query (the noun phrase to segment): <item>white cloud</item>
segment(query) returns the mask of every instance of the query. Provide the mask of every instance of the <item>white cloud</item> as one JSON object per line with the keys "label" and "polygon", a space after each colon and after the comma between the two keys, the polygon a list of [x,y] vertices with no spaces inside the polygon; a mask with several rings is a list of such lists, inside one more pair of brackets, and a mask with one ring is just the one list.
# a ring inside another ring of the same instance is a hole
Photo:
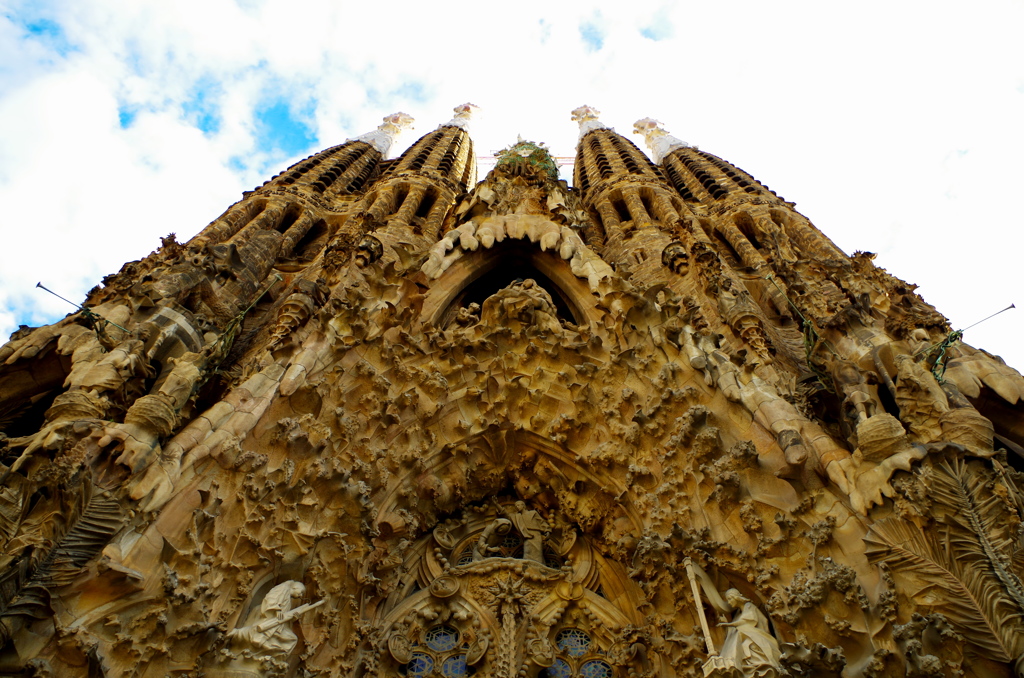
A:
{"label": "white cloud", "polygon": [[[384,114],[403,109],[419,120],[396,151],[450,117],[452,107],[468,99],[484,108],[472,131],[478,153],[487,154],[522,136],[547,142],[556,155],[573,155],[577,132],[568,111],[586,102],[599,108],[606,123],[627,134],[637,117],[655,116],[677,135],[739,165],[791,200],[843,249],[878,251],[878,262],[899,277],[921,284],[921,294],[961,327],[1024,297],[1016,275],[1024,223],[1011,201],[1023,183],[1024,49],[1015,32],[1024,19],[1022,5],[1006,0],[969,7],[948,2],[830,4],[817,2],[763,3],[745,0],[732,3],[598,2],[584,6],[536,0],[515,4],[392,2],[383,10],[365,3],[312,0],[298,7],[292,2],[78,0],[14,5],[7,15],[55,20],[75,48],[63,54],[0,17],[0,202],[5,208],[0,255],[0,309],[0,332],[10,332],[12,309],[38,311],[34,323],[68,310],[31,288],[41,278],[75,298],[126,260],[144,256],[171,230],[187,238],[239,197],[302,155],[372,129]],[[253,110],[270,95],[312,106],[309,122],[318,142],[290,159],[262,147]],[[967,339],[1024,366],[1024,353],[1012,338],[1024,333],[1024,309],[1006,314],[968,333]],[[203,87],[220,124],[204,135],[185,107]],[[600,28],[600,49],[582,41],[579,28],[589,22]],[[127,130],[118,125],[118,111],[137,111]],[[665,39],[646,37],[654,26]]]}

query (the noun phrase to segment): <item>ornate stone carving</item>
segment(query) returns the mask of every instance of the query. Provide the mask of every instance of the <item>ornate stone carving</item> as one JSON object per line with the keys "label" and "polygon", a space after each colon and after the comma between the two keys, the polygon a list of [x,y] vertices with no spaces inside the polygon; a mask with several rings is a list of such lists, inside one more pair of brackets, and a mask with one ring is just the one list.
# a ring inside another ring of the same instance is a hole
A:
{"label": "ornate stone carving", "polygon": [[[520,140],[501,152],[493,172],[475,184],[474,153],[461,106],[454,121],[424,136],[399,158],[383,162],[372,140],[347,142],[304,159],[231,207],[187,244],[165,237],[159,250],[110,277],[85,300],[90,312],[19,333],[0,349],[0,672],[15,674],[244,676],[618,678],[764,676],[1011,678],[1024,651],[1024,570],[1018,533],[1024,516],[1024,377],[995,357],[970,347],[904,283],[875,266],[869,254],[846,256],[806,219],[747,173],[706,151],[670,142],[651,120],[642,127],[664,147],[660,168],[586,108],[575,112],[583,134],[571,188],[543,144]],[[687,559],[707,565],[704,586],[688,576]]]}
{"label": "ornate stone carving", "polygon": [[260,605],[258,617],[254,623],[231,630],[227,635],[235,644],[247,646],[257,655],[286,656],[294,650],[298,639],[291,627],[294,620],[306,612],[322,604],[323,600],[293,608],[293,599],[303,597],[306,592],[305,586],[299,582],[287,581],[272,588],[266,595]]}

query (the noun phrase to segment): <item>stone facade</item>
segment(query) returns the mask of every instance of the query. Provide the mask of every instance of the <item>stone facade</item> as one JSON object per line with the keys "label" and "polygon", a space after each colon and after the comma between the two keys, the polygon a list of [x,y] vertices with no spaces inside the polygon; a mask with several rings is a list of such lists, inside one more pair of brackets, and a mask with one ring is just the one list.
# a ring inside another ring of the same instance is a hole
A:
{"label": "stone facade", "polygon": [[543,145],[521,140],[499,154],[496,167],[478,184],[467,106],[392,161],[386,151],[409,116],[389,116],[378,130],[310,157],[254,190],[186,244],[169,235],[157,251],[110,276],[86,298],[86,309],[48,327],[19,329],[0,353],[0,676],[484,676],[526,678],[1015,676],[1024,650],[1024,484],[1024,378],[997,358],[963,344],[943,316],[864,253],[847,256],[789,204],[744,171],[667,133],[651,118],[637,122],[657,164],[585,106],[573,112],[582,127],[571,189]]}

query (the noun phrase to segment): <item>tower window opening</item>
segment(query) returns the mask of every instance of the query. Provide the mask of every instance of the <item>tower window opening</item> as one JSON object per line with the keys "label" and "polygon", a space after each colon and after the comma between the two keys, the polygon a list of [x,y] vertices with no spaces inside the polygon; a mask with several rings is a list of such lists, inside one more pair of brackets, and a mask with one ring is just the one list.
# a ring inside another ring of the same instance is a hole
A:
{"label": "tower window opening", "polygon": [[401,208],[408,194],[409,189],[407,185],[402,185],[395,190],[392,205],[391,214],[396,214]]}
{"label": "tower window opening", "polygon": [[655,215],[652,206],[652,202],[649,195],[645,192],[642,192],[640,197],[645,211],[650,218],[654,219]]}
{"label": "tower window opening", "polygon": [[612,200],[611,203],[615,209],[621,222],[630,221],[632,218],[625,203],[621,200]]}
{"label": "tower window opening", "polygon": [[621,147],[621,144],[616,144],[617,148],[616,149],[628,172],[635,174],[642,174],[642,173],[634,159],[627,150]]}
{"label": "tower window opening", "polygon": [[579,185],[582,191],[585,192],[589,190],[590,184],[589,178],[586,171],[578,171],[575,180]]}
{"label": "tower window opening", "polygon": [[744,237],[757,249],[761,249],[761,245],[755,235],[755,228],[750,216],[744,213],[740,213],[735,219],[735,224]]}
{"label": "tower window opening", "polygon": [[295,258],[301,261],[308,261],[313,259],[319,252],[322,248],[327,234],[327,227],[324,220],[319,220],[312,226],[296,245],[293,251]]}
{"label": "tower window opening", "polygon": [[301,209],[296,206],[291,206],[286,210],[281,219],[276,226],[276,230],[280,233],[285,233],[291,226],[295,224],[301,213]]}
{"label": "tower window opening", "polygon": [[681,195],[685,201],[696,201],[696,199],[685,183],[677,168],[671,163],[665,165],[666,173],[672,184]]}
{"label": "tower window opening", "polygon": [[738,253],[730,242],[723,236],[721,232],[716,230],[714,233],[716,239],[720,245],[720,254],[724,256],[728,265],[732,268],[740,268],[742,260]]}
{"label": "tower window opening", "polygon": [[432,192],[428,192],[422,199],[415,214],[416,217],[425,218],[428,216],[436,200],[436,195]]}

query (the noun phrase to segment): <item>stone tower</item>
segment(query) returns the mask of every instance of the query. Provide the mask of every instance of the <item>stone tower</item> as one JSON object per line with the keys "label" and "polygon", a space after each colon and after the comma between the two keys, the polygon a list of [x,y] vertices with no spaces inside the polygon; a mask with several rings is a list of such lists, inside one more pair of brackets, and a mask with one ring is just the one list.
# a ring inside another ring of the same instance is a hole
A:
{"label": "stone tower", "polygon": [[261,676],[566,678],[1016,676],[1024,653],[1024,484],[1024,379],[999,359],[962,343],[943,316],[864,253],[847,256],[789,204],[742,169],[671,136],[653,119],[637,121],[651,156],[601,122],[589,106],[572,112],[581,133],[571,189],[543,145],[521,140],[499,154],[495,168],[478,184],[467,105],[395,160],[387,152],[409,116],[390,115],[377,130],[307,158],[251,192],[186,244],[169,235],[157,251],[109,276],[87,297],[84,310],[48,327],[20,329],[0,352],[0,675],[257,677]]}

